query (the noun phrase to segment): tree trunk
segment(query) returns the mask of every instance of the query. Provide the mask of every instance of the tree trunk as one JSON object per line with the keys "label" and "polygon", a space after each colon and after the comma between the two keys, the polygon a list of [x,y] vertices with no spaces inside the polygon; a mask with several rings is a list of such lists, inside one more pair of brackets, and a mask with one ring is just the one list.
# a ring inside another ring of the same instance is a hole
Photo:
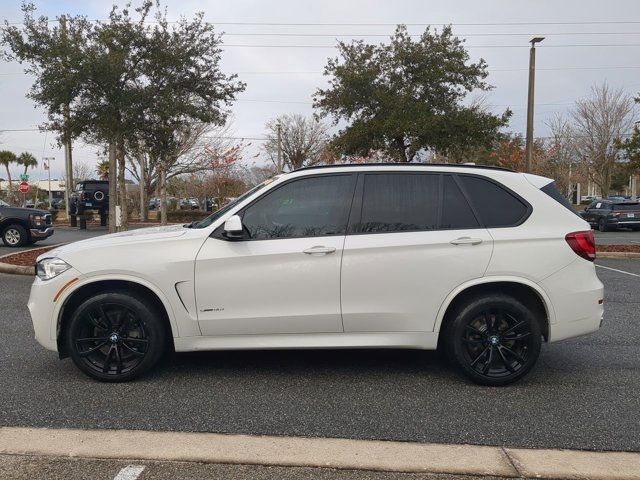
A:
{"label": "tree trunk", "polygon": [[116,214],[117,192],[117,167],[115,143],[112,140],[109,144],[109,168],[108,172],[109,188],[109,232],[112,233],[116,232]]}
{"label": "tree trunk", "polygon": [[161,221],[161,225],[167,225],[167,202],[166,179],[166,171],[164,165],[160,165],[158,178],[160,187],[160,196],[161,198],[160,203]]}
{"label": "tree trunk", "polygon": [[116,154],[118,166],[118,177],[119,202],[121,209],[121,224],[120,231],[124,231],[128,230],[128,211],[127,192],[125,180],[125,155],[124,144],[122,136],[118,136],[116,143]]}
{"label": "tree trunk", "polygon": [[147,193],[146,178],[146,159],[144,155],[139,156],[140,170],[140,180],[139,184],[140,192],[140,221],[143,222],[147,221],[148,215]]}

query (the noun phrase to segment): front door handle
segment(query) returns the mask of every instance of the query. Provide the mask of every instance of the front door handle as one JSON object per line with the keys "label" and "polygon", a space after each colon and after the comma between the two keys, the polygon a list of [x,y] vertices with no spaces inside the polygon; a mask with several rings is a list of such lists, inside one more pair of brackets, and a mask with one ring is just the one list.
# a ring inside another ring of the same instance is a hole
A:
{"label": "front door handle", "polygon": [[483,240],[479,238],[463,237],[461,237],[450,241],[451,244],[456,245],[476,245],[482,243]]}
{"label": "front door handle", "polygon": [[326,255],[332,253],[336,251],[336,247],[315,246],[310,248],[303,251],[303,253],[310,255],[319,256]]}

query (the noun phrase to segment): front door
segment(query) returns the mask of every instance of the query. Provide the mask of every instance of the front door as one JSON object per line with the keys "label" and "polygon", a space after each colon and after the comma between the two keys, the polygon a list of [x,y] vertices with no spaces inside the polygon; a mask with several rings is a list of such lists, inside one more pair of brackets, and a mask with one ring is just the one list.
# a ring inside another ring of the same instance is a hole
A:
{"label": "front door", "polygon": [[274,187],[240,212],[245,230],[245,239],[232,241],[225,240],[215,233],[205,242],[196,259],[196,297],[200,327],[203,335],[330,333],[343,332],[340,308],[340,267],[347,222],[355,185],[355,174],[304,176]]}

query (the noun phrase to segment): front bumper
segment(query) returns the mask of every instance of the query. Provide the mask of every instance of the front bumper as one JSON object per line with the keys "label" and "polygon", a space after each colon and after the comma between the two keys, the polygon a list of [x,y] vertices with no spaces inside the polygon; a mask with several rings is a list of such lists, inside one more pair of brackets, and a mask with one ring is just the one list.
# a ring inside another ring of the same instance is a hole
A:
{"label": "front bumper", "polygon": [[30,235],[32,239],[36,240],[40,240],[45,239],[53,235],[54,233],[54,228],[52,227],[48,227],[43,230],[37,229],[34,228],[30,229]]}
{"label": "front bumper", "polygon": [[28,308],[30,313],[35,334],[35,339],[44,347],[49,350],[57,351],[57,322],[63,302],[62,297],[55,302],[56,295],[68,285],[70,281],[80,276],[80,272],[71,267],[70,269],[58,276],[50,280],[42,280],[36,276],[31,288],[30,296],[28,302]]}

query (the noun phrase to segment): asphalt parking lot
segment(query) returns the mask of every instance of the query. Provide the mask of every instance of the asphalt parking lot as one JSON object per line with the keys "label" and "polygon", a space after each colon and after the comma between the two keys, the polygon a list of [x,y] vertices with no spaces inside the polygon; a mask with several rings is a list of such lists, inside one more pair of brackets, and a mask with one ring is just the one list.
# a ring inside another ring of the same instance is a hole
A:
{"label": "asphalt parking lot", "polygon": [[0,256],[27,249],[44,247],[64,243],[82,240],[105,234],[107,231],[106,227],[98,227],[94,226],[86,230],[73,229],[69,228],[63,228],[57,227],[53,235],[45,240],[38,242],[33,246],[17,248],[12,248],[6,247],[0,239]]}
{"label": "asphalt parking lot", "polygon": [[599,260],[598,274],[605,284],[606,317],[604,327],[596,334],[544,347],[538,367],[524,382],[502,389],[478,387],[461,379],[433,352],[376,350],[251,352],[217,352],[173,355],[159,370],[144,379],[126,384],[105,384],[92,381],[80,373],[69,360],[59,361],[55,353],[43,350],[35,341],[26,305],[31,277],[0,275],[0,327],[3,333],[0,337],[0,424],[7,426],[168,430],[420,441],[425,442],[486,444],[498,446],[640,451],[640,396],[640,330],[638,326],[639,301],[638,277],[616,271],[620,270],[640,275],[640,260]]}

